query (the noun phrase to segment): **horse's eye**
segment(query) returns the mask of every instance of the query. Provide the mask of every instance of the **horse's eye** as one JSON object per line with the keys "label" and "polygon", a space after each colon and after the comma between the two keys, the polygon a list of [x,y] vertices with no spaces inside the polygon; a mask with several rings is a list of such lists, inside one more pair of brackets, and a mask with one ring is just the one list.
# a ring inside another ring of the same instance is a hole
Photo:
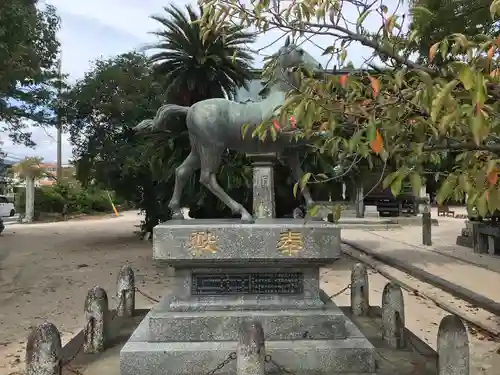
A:
{"label": "horse's eye", "polygon": [[303,56],[304,52],[304,50],[303,49],[299,49],[297,52],[299,53],[299,55]]}

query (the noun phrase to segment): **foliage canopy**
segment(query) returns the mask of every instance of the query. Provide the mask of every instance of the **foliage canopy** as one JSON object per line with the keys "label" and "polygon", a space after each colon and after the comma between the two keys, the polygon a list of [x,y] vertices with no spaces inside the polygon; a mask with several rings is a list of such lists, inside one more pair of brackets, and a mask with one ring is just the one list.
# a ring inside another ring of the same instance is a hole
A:
{"label": "foliage canopy", "polygon": [[[346,163],[353,164],[365,159],[370,166],[380,159],[386,167],[389,163],[396,169],[383,180],[396,196],[400,191],[404,180],[408,179],[417,194],[428,173],[428,165],[438,164],[452,154],[454,158],[452,169],[446,174],[437,197],[439,204],[450,198],[459,200],[467,194],[469,207],[476,206],[481,216],[500,208],[500,192],[498,185],[500,119],[498,115],[500,93],[498,61],[500,40],[490,35],[474,35],[469,37],[459,32],[444,36],[429,48],[426,59],[411,59],[411,45],[418,45],[426,35],[418,28],[409,31],[405,22],[409,21],[398,10],[397,4],[391,9],[381,1],[347,0],[307,0],[286,2],[287,6],[281,9],[278,2],[263,0],[253,2],[249,5],[237,0],[203,0],[203,30],[207,33],[217,29],[221,19],[229,19],[235,23],[254,27],[260,30],[278,29],[301,42],[317,35],[329,36],[331,43],[323,46],[324,54],[336,62],[340,68],[349,64],[347,47],[355,42],[371,48],[374,56],[385,62],[385,67],[379,65],[376,71],[363,71],[359,74],[325,76],[323,80],[297,71],[302,76],[301,83],[291,90],[281,110],[282,121],[292,112],[306,135],[316,126],[330,133],[328,138],[316,145],[318,152],[332,155]],[[496,21],[500,8],[500,0],[489,2],[490,17]],[[331,177],[307,174],[303,177],[301,184]],[[412,12],[432,12],[428,10],[412,8]],[[433,64],[439,55],[444,64]],[[368,27],[378,21],[379,28]]]}

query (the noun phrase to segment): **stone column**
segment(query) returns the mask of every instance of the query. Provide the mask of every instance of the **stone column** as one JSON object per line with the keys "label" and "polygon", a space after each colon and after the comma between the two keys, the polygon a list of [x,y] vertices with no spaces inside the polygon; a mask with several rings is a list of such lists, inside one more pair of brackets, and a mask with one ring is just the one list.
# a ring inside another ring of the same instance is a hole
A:
{"label": "stone column", "polygon": [[362,218],[365,216],[364,197],[364,190],[362,185],[358,186],[356,186],[355,191],[355,200],[356,218]]}
{"label": "stone column", "polygon": [[35,181],[34,177],[30,176],[26,176],[26,192],[25,197],[26,201],[25,208],[25,216],[24,221],[27,223],[32,223],[34,219],[34,211],[35,189]]}
{"label": "stone column", "polygon": [[274,163],[276,159],[276,155],[273,153],[268,154],[246,154],[252,162],[253,170],[253,215],[255,219],[276,218],[274,183]]}

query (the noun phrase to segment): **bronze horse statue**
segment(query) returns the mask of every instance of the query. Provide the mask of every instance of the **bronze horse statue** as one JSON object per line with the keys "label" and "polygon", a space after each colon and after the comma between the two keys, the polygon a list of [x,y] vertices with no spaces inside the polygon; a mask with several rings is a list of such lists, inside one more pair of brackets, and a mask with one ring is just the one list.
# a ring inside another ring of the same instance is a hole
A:
{"label": "bronze horse statue", "polygon": [[[188,130],[191,147],[190,154],[177,169],[173,195],[169,203],[173,219],[183,219],[180,201],[184,186],[196,169],[201,169],[200,182],[234,212],[240,214],[242,222],[253,222],[254,218],[244,207],[229,196],[220,186],[216,177],[222,154],[227,149],[253,154],[266,153],[275,153],[283,158],[290,168],[294,179],[298,181],[303,174],[296,146],[306,142],[297,141],[293,132],[279,132],[275,141],[269,136],[263,141],[250,135],[257,126],[276,117],[278,108],[284,104],[286,93],[295,85],[293,71],[302,67],[312,71],[322,71],[321,65],[302,48],[292,43],[288,39],[275,56],[275,68],[268,96],[259,102],[239,103],[224,98],[214,98],[201,101],[189,107],[167,104],[159,108],[154,119],[144,120],[133,129],[137,131],[154,131],[167,130],[170,122],[180,120],[185,122]],[[302,192],[306,205],[314,204],[309,191],[306,186]],[[247,125],[246,137],[242,137],[242,128]]]}

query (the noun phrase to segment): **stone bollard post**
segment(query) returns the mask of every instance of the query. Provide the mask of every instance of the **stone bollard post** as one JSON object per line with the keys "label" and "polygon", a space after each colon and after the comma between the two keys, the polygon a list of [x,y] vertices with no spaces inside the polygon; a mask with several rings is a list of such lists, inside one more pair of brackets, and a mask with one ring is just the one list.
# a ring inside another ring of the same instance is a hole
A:
{"label": "stone bollard post", "polygon": [[60,334],[57,328],[51,323],[46,322],[39,325],[33,329],[28,337],[26,347],[26,375],[61,375],[62,371],[61,356],[61,352],[62,348]]}
{"label": "stone bollard post", "polygon": [[382,339],[394,349],[401,349],[405,347],[405,324],[404,301],[402,291],[400,287],[394,283],[388,282],[384,288],[382,296]]}
{"label": "stone bollard post", "polygon": [[118,303],[116,310],[117,316],[128,317],[132,317],[134,313],[135,307],[135,280],[134,273],[131,267],[125,264],[120,270],[117,283]]}
{"label": "stone bollard post", "polygon": [[364,316],[368,315],[369,311],[369,285],[367,269],[365,265],[360,263],[354,264],[351,274],[351,309],[354,316]]}
{"label": "stone bollard post", "polygon": [[467,330],[464,324],[460,318],[454,315],[448,315],[442,319],[439,327],[437,339],[438,367],[438,375],[470,375],[470,363],[469,340]]}
{"label": "stone bollard post", "polygon": [[108,299],[105,290],[97,286],[89,290],[85,302],[86,326],[84,330],[84,344],[83,348],[85,353],[98,353],[104,351],[108,340],[110,320],[108,306]]}
{"label": "stone bollard post", "polygon": [[432,246],[432,222],[430,209],[428,204],[426,204],[423,211],[422,216],[422,241],[423,245],[428,246]]}
{"label": "stone bollard post", "polygon": [[257,321],[246,321],[241,324],[239,334],[239,342],[237,348],[237,365],[236,375],[265,375],[265,349],[264,332],[261,323]]}

